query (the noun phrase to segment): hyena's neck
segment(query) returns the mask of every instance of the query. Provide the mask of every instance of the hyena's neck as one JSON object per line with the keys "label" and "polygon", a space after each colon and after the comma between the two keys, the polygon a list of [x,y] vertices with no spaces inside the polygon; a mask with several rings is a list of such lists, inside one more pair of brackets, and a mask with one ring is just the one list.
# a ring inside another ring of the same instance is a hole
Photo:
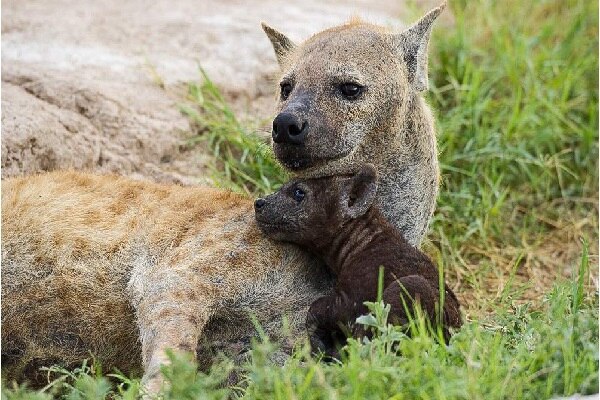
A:
{"label": "hyena's neck", "polygon": [[380,181],[378,191],[378,205],[386,219],[399,229],[410,244],[418,247],[427,231],[428,226],[434,210],[437,196],[439,180],[439,170],[435,132],[430,109],[419,95],[414,95],[407,105],[407,110],[404,118],[398,118],[397,122],[388,127],[389,131],[383,133],[383,137],[394,138],[384,149],[380,155],[372,154],[372,159],[376,159],[376,167],[379,173]]}
{"label": "hyena's neck", "polygon": [[428,226],[434,210],[437,196],[439,180],[439,171],[435,133],[431,111],[420,95],[413,93],[403,109],[398,111],[398,115],[377,131],[370,132],[366,141],[347,157],[297,173],[298,177],[309,178],[354,172],[364,162],[375,164],[380,180],[377,195],[377,204],[388,221],[399,230],[411,245],[418,247],[427,231]]}

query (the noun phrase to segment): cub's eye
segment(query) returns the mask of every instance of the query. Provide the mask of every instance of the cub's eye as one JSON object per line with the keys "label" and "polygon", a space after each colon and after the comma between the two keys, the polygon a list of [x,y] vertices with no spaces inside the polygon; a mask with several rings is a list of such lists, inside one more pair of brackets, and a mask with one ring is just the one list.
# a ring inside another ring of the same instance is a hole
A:
{"label": "cub's eye", "polygon": [[351,83],[344,83],[339,86],[339,89],[342,94],[346,99],[353,100],[357,98],[363,91],[364,87],[357,84]]}
{"label": "cub's eye", "polygon": [[299,188],[297,188],[294,190],[293,197],[297,202],[301,202],[304,198],[305,196],[305,192]]}
{"label": "cub's eye", "polygon": [[293,88],[291,84],[287,82],[284,82],[280,84],[280,89],[281,99],[283,100],[287,100]]}

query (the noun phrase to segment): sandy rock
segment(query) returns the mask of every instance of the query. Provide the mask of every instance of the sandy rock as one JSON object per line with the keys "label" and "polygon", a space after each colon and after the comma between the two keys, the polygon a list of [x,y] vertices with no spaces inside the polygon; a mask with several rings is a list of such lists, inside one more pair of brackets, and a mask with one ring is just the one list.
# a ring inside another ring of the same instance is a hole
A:
{"label": "sandy rock", "polygon": [[185,133],[189,131],[189,122],[180,115],[175,101],[169,98],[160,88],[149,85],[129,84],[118,82],[100,82],[76,76],[68,78],[56,71],[39,72],[22,65],[9,64],[2,68],[2,177],[64,168],[87,169],[151,178],[159,181],[193,183],[192,175],[201,171],[199,167],[193,168],[180,176],[174,171],[168,171],[167,164],[186,154],[184,150]]}
{"label": "sandy rock", "polygon": [[64,166],[72,167],[78,169],[91,168],[100,157],[100,144],[97,138],[97,131],[87,120],[76,113],[64,112],[54,105],[39,99],[21,87],[7,82],[2,84],[2,129],[4,133],[2,140],[2,176],[9,176],[21,173],[29,173],[41,170],[50,170]]}

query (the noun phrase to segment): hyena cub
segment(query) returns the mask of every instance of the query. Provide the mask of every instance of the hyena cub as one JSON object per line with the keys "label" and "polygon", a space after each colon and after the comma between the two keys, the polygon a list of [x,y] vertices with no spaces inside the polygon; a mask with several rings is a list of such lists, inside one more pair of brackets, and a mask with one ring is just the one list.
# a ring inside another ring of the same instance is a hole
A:
{"label": "hyena cub", "polygon": [[450,328],[457,328],[461,326],[459,303],[451,289],[444,287],[443,312],[438,316],[438,306],[440,298],[437,268],[425,254],[409,244],[400,232],[384,218],[378,207],[373,205],[377,189],[377,174],[373,166],[366,164],[354,175],[338,176],[304,180],[295,180],[286,184],[277,192],[255,202],[256,220],[261,230],[269,237],[276,240],[295,243],[323,258],[326,264],[337,277],[335,293],[318,299],[310,306],[307,318],[307,325],[313,349],[321,350],[330,355],[335,355],[335,344],[345,338],[345,329],[350,330],[356,336],[362,332],[352,324],[357,317],[368,312],[363,302],[376,300],[378,283],[379,267],[384,265],[383,300],[391,306],[392,323],[405,324],[409,321],[405,310],[412,309],[415,302],[419,303],[433,324],[440,319],[446,341],[450,338]]}

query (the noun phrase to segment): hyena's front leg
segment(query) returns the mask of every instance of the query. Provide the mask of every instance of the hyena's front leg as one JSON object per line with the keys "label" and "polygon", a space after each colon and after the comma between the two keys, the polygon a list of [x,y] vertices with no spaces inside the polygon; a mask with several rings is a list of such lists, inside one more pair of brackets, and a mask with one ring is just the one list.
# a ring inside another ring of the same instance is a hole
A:
{"label": "hyena's front leg", "polygon": [[142,382],[147,391],[151,393],[158,393],[163,383],[163,379],[159,367],[170,362],[166,352],[170,349],[175,352],[185,352],[192,353],[196,357],[195,351],[201,333],[210,316],[209,310],[196,304],[184,303],[176,304],[167,302],[154,305],[157,310],[148,314],[156,316],[145,318],[138,322],[142,343],[144,374]]}
{"label": "hyena's front leg", "polygon": [[214,306],[217,296],[210,284],[205,283],[197,274],[191,274],[185,268],[174,266],[146,271],[144,278],[137,278],[130,283],[130,287],[138,301],[134,303],[142,346],[142,354],[144,370],[142,382],[147,392],[154,395],[159,392],[163,383],[160,366],[170,362],[166,352],[170,349],[175,352],[186,352],[191,353],[196,357],[195,351],[201,334],[206,324],[214,312]]}

